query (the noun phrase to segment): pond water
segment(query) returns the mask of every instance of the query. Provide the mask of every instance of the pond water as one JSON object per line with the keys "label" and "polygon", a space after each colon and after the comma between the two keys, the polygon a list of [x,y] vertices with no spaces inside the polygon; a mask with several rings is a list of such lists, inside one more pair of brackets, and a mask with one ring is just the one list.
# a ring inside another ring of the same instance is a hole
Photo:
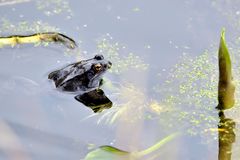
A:
{"label": "pond water", "polygon": [[[219,121],[218,112],[215,108],[217,104],[218,65],[217,54],[221,29],[226,27],[226,40],[232,57],[234,78],[237,84],[240,80],[239,73],[240,31],[240,2],[225,0],[203,0],[198,2],[193,0],[152,1],[140,0],[104,0],[100,2],[96,0],[51,0],[47,1],[39,0],[0,0],[0,36],[19,35],[25,35],[40,32],[61,32],[74,39],[78,45],[78,49],[70,50],[61,44],[45,43],[38,45],[26,44],[14,46],[5,46],[0,49],[0,110],[0,159],[19,160],[40,160],[44,159],[59,160],[76,160],[83,159],[89,153],[100,146],[109,145],[125,151],[134,152],[147,149],[166,137],[173,134],[178,133],[178,135],[153,152],[146,155],[143,159],[156,160],[162,159],[169,160],[208,160],[218,159],[219,154],[218,129]],[[104,110],[100,113],[93,113],[91,109],[74,100],[74,95],[58,91],[46,77],[50,72],[67,64],[81,60],[91,58],[98,53],[103,54],[105,58],[113,63],[112,69],[103,76],[105,80],[102,88],[113,103],[113,108]],[[225,113],[227,120],[237,125],[233,128],[234,132],[226,136],[231,141],[225,146],[224,151],[232,151],[231,157],[221,158],[235,160],[239,159],[239,107],[238,98],[240,93],[236,87],[236,105]]]}

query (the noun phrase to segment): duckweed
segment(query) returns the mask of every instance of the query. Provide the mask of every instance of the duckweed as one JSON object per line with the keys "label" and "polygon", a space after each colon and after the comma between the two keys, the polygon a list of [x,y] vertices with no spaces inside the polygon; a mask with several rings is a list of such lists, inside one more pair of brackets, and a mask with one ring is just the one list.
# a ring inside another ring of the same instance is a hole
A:
{"label": "duckweed", "polygon": [[73,13],[70,6],[68,1],[64,0],[49,0],[47,1],[37,0],[36,3],[38,9],[44,12],[45,15],[50,16],[56,15],[59,14],[66,14],[69,16],[67,17],[68,19],[71,18],[73,15]]}
{"label": "duckweed", "polygon": [[140,57],[135,55],[134,53],[130,52],[127,51],[126,46],[125,46],[113,41],[111,36],[108,33],[107,35],[97,41],[97,48],[99,53],[105,53],[103,54],[115,64],[110,71],[117,74],[119,74],[130,69],[135,69],[144,71],[147,70],[148,66],[148,64],[144,63],[144,62]]}

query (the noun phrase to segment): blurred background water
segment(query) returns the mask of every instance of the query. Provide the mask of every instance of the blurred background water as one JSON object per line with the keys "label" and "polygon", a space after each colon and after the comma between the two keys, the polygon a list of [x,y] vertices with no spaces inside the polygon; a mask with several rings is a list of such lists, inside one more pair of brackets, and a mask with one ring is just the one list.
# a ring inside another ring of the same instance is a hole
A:
{"label": "blurred background water", "polygon": [[[135,0],[130,1],[122,0],[86,0],[51,0],[47,1],[41,0],[0,0],[0,35],[4,36],[21,34],[25,35],[38,32],[55,31],[63,33],[74,39],[78,44],[78,49],[71,51],[60,45],[54,44],[47,44],[38,46],[30,45],[23,45],[0,48],[0,110],[0,159],[25,159],[78,160],[83,158],[92,148],[103,145],[110,145],[129,151],[141,150],[152,145],[169,134],[179,131],[184,135],[167,144],[159,151],[160,155],[154,159],[176,160],[181,159],[190,160],[217,159],[218,149],[217,131],[212,131],[217,128],[218,116],[214,108],[217,104],[217,80],[218,74],[216,58],[221,28],[226,27],[226,38],[233,57],[234,69],[238,73],[237,61],[239,49],[240,3],[236,1],[204,0],[200,1],[188,0],[157,1]],[[113,107],[100,113],[95,114],[88,108],[73,99],[73,95],[59,92],[55,89],[53,84],[47,80],[48,73],[69,63],[83,59],[92,58],[96,53],[100,53],[113,63],[112,70],[105,74],[106,83],[103,88],[108,96],[113,102]],[[238,126],[238,109],[228,111],[228,116],[234,119]],[[234,146],[232,159],[238,159],[237,149],[239,146],[238,139]],[[236,73],[235,79],[239,81]],[[235,108],[239,107],[237,102]]]}

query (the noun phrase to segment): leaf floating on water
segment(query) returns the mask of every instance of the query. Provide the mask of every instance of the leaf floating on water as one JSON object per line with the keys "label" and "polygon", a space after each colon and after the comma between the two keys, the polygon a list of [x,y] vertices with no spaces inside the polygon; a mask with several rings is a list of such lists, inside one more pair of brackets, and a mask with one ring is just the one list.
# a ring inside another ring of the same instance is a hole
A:
{"label": "leaf floating on water", "polygon": [[87,155],[84,160],[109,160],[122,159],[126,159],[129,155],[130,157],[130,153],[125,151],[120,150],[114,147],[108,146],[102,146],[97,149],[87,154]]}
{"label": "leaf floating on water", "polygon": [[234,94],[235,90],[235,85],[233,82],[232,72],[231,61],[228,49],[226,45],[225,36],[225,31],[223,28],[221,35],[219,50],[218,58],[219,62],[219,74],[218,93],[218,100],[219,104],[218,104],[217,108],[221,110],[228,109],[233,107],[235,102]]}
{"label": "leaf floating on water", "polygon": [[101,146],[100,148],[105,151],[120,155],[125,155],[129,154],[129,152],[121,150],[111,146]]}
{"label": "leaf floating on water", "polygon": [[169,142],[175,138],[179,135],[181,135],[178,133],[174,133],[170,135],[161,140],[157,143],[150,147],[142,151],[136,152],[130,152],[124,151],[114,147],[110,146],[102,146],[95,150],[87,154],[87,155],[84,160],[123,160],[131,159],[132,160],[136,160],[152,153],[157,150],[165,144]]}
{"label": "leaf floating on water", "polygon": [[29,34],[33,33],[48,32],[59,32],[59,28],[54,27],[47,23],[40,21],[36,21],[29,23],[31,22],[25,21],[21,21],[17,23],[10,21],[9,20],[5,18],[1,18],[0,21],[0,34],[10,35],[11,34],[17,35],[18,34]]}

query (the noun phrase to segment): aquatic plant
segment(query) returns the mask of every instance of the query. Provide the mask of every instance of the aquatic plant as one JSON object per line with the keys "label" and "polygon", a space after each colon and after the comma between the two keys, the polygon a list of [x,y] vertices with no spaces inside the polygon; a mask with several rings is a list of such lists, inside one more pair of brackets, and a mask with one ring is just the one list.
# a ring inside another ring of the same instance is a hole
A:
{"label": "aquatic plant", "polygon": [[97,42],[97,51],[100,53],[104,53],[105,56],[114,64],[111,70],[111,72],[116,73],[114,74],[119,74],[130,69],[133,69],[145,71],[148,67],[148,64],[144,63],[144,61],[138,56],[131,52],[128,52],[126,46],[123,45],[117,42],[114,42],[109,34],[108,34],[98,39]]}
{"label": "aquatic plant", "polygon": [[[206,50],[202,55],[192,58],[186,55],[182,58],[180,62],[176,64],[174,68],[170,70],[168,78],[164,83],[154,87],[155,92],[158,94],[159,99],[155,99],[147,100],[143,92],[133,85],[127,85],[120,87],[115,91],[118,93],[117,97],[124,97],[124,95],[128,95],[128,100],[127,98],[119,104],[117,104],[110,110],[103,113],[99,119],[98,123],[104,122],[107,124],[112,124],[120,119],[127,119],[126,113],[128,113],[137,108],[138,113],[135,120],[139,120],[147,117],[149,120],[158,118],[162,128],[169,131],[183,130],[187,130],[187,133],[191,135],[200,135],[204,137],[210,135],[214,137],[213,139],[217,139],[217,132],[212,129],[216,127],[218,120],[215,108],[218,104],[217,100],[218,94],[218,57],[215,51]],[[230,62],[229,55],[224,36],[224,30],[221,35],[219,55],[223,54],[225,58],[229,59],[227,65],[229,69],[231,68]],[[239,77],[237,77],[235,82],[239,83]],[[235,64],[234,67],[235,68],[240,66]],[[231,78],[231,73],[227,75]],[[134,103],[139,102],[139,105]],[[176,125],[176,118],[178,122]],[[238,91],[236,95],[239,95]],[[129,120],[133,121],[134,119]]]}
{"label": "aquatic plant", "polygon": [[[188,135],[199,135],[204,139],[204,143],[208,143],[210,141],[217,140],[217,135],[218,131],[216,127],[218,123],[218,116],[216,116],[216,107],[218,103],[218,81],[219,77],[218,72],[218,61],[217,46],[207,50],[201,55],[193,58],[184,54],[180,61],[170,70],[165,82],[154,87],[154,92],[155,90],[157,99],[147,99],[146,94],[139,88],[131,84],[121,85],[114,88],[114,93],[117,93],[118,100],[124,97],[125,94],[129,96],[122,101],[116,101],[111,110],[107,110],[101,114],[98,123],[104,123],[110,125],[115,123],[124,121],[129,123],[144,120],[154,120],[158,119],[159,122],[163,131],[170,131],[172,132],[180,130],[185,130]],[[222,31],[221,36],[219,55],[223,54],[225,58],[229,59],[227,65],[229,69],[231,68],[228,50],[232,51],[231,56],[233,60],[233,65],[236,84],[239,84],[239,74],[240,64],[234,60],[239,58],[240,49],[227,48],[224,35],[224,31]],[[231,109],[230,115],[236,118],[239,111],[236,107]],[[132,112],[133,110],[136,111],[133,119],[127,118],[134,116],[127,114]],[[109,49],[113,56],[117,51],[113,49]],[[236,97],[240,97],[238,89],[235,94]],[[240,105],[237,101],[236,106]],[[227,77],[231,77],[230,73]],[[110,86],[114,86],[111,83]],[[178,122],[176,125],[176,119]]]}
{"label": "aquatic plant", "polygon": [[218,134],[219,151],[218,155],[218,159],[221,160],[231,160],[232,152],[232,144],[236,141],[236,137],[235,130],[236,124],[234,120],[230,118],[225,117],[225,115],[223,111],[220,111],[219,114]]}
{"label": "aquatic plant", "polygon": [[[1,22],[0,29],[0,37],[7,37],[5,38],[1,38],[0,43],[0,47],[7,45],[15,46],[17,44],[28,43],[32,43],[36,45],[34,46],[37,46],[41,44],[45,46],[52,42],[60,42],[64,44],[69,48],[75,48],[76,46],[75,42],[70,38],[62,34],[58,34],[59,30],[58,28],[52,26],[47,23],[41,21],[37,21],[31,22],[23,21],[16,23],[14,23],[4,18],[3,17],[0,21]],[[42,34],[37,34],[39,33],[43,33],[46,32],[50,32],[52,33]],[[18,35],[20,36],[10,37],[13,35]],[[28,35],[33,35],[30,37],[24,37]]]}
{"label": "aquatic plant", "polygon": [[46,33],[39,33],[28,35],[16,35],[12,36],[0,37],[0,46],[5,46],[9,45],[13,47],[14,46],[18,44],[37,44],[43,42],[47,43],[50,42],[55,42],[63,44],[70,49],[72,49],[76,48],[76,44],[74,40],[69,37],[66,36],[60,33],[54,32],[50,33],[50,32]]}
{"label": "aquatic plant", "polygon": [[[181,134],[179,133],[174,133],[170,135],[159,141],[159,142],[152,146],[144,150],[140,151],[130,152],[124,151],[114,147],[110,146],[102,146],[92,151],[87,154],[84,160],[108,160],[123,159],[127,159],[136,160],[147,156],[151,154],[155,151],[159,149],[164,145],[176,138]],[[148,160],[157,158],[159,157],[158,153],[156,157],[156,155],[153,157],[147,158]],[[144,159],[146,159],[145,157]]]}
{"label": "aquatic plant", "polygon": [[59,30],[59,28],[53,26],[48,23],[41,21],[32,21],[34,22],[23,21],[17,22],[19,23],[12,22],[9,20],[5,18],[1,18],[0,21],[0,35],[2,36],[6,35],[23,34],[35,33],[44,32],[58,32]]}
{"label": "aquatic plant", "polygon": [[73,15],[73,13],[69,4],[69,1],[65,0],[50,0],[46,1],[42,0],[10,0],[6,1],[2,0],[4,1],[0,1],[0,7],[2,6],[13,5],[22,4],[20,3],[34,2],[38,10],[43,11],[43,13],[47,16],[51,16],[61,14],[65,14],[67,15],[67,19],[70,19]]}
{"label": "aquatic plant", "polygon": [[[172,108],[172,112],[167,112],[163,114],[158,114],[154,117],[160,116],[159,121],[163,128],[167,130],[173,130],[185,128],[190,135],[199,135],[203,137],[205,142],[217,139],[217,132],[211,129],[216,127],[218,120],[215,108],[218,103],[217,99],[218,95],[218,59],[216,51],[215,53],[216,47],[211,50],[207,50],[201,55],[194,58],[184,55],[181,60],[169,73],[167,80],[162,84],[154,87],[154,89],[161,99],[160,103],[166,104],[167,106]],[[222,85],[221,83],[230,82],[229,96],[226,96],[226,100],[222,101],[221,97],[226,93],[220,92],[220,103],[227,105],[221,109],[231,108],[234,103],[234,90],[232,86],[231,60],[230,59],[224,36],[224,32],[222,30],[219,53],[224,60],[220,59],[220,68],[223,68],[220,77],[220,90],[228,87]],[[239,49],[235,49],[229,48],[232,52],[231,56],[233,60],[233,68],[235,83],[239,85],[239,63],[234,63],[235,59],[239,59]],[[234,106],[228,114],[235,118],[240,111]],[[236,90],[235,96],[240,98],[239,90]],[[178,124],[173,123],[177,118]],[[236,106],[239,106],[239,102],[236,102]],[[221,75],[225,77],[223,79]],[[165,125],[170,124],[172,125]]]}
{"label": "aquatic plant", "polygon": [[217,108],[222,110],[232,108],[235,103],[235,99],[234,95],[235,91],[235,85],[233,81],[232,71],[230,55],[229,54],[228,49],[226,45],[225,38],[225,30],[223,30],[221,35],[219,51],[218,57],[219,61],[219,74],[218,93],[218,100],[219,104],[218,104]]}
{"label": "aquatic plant", "polygon": [[43,11],[45,15],[50,16],[59,14],[63,14],[64,13],[68,15],[67,17],[68,19],[72,17],[73,15],[73,13],[69,4],[69,1],[65,0],[50,0],[46,1],[40,0],[36,0],[37,9],[41,10]]}

